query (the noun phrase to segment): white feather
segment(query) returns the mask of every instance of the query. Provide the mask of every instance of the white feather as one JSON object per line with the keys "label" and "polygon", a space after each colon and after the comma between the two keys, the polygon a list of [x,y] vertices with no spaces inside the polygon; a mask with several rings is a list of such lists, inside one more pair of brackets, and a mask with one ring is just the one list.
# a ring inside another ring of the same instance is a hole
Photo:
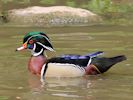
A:
{"label": "white feather", "polygon": [[[77,65],[72,64],[68,64],[54,63],[50,63],[47,65],[48,67],[44,77],[77,77],[82,76],[85,74],[85,69],[84,68]],[[43,77],[42,75],[43,75],[45,67],[45,64],[42,69],[41,73],[41,77]]]}

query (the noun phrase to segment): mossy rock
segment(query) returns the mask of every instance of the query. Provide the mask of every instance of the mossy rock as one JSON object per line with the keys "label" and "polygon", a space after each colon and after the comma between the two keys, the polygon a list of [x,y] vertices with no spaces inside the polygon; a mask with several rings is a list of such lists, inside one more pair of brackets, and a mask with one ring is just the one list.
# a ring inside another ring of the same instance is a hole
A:
{"label": "mossy rock", "polygon": [[47,7],[43,7],[33,6],[35,7],[30,7],[22,9],[17,9],[9,10],[8,13],[8,17],[9,23],[12,23],[20,25],[39,26],[45,27],[46,26],[61,26],[80,25],[87,25],[98,24],[102,22],[102,18],[99,16],[95,14],[90,11],[84,9],[68,7],[66,6],[59,6]]}

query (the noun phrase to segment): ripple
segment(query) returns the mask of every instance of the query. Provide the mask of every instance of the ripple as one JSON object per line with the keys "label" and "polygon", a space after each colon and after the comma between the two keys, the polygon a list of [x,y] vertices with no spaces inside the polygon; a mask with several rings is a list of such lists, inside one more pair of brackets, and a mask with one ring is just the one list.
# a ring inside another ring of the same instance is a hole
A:
{"label": "ripple", "polygon": [[69,94],[61,93],[58,93],[54,94],[50,94],[56,96],[66,97],[79,98],[83,96]]}
{"label": "ripple", "polygon": [[70,90],[72,91],[63,90],[51,89],[47,89],[48,91],[57,92],[63,92],[64,93],[69,92],[70,93],[71,92],[72,93],[77,91],[74,91]]}

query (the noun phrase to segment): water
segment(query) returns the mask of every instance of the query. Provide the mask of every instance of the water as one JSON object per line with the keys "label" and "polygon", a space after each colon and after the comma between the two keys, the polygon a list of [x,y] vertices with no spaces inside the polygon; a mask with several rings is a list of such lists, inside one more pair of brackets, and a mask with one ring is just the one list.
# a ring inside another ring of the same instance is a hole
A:
{"label": "water", "polygon": [[[71,27],[53,28],[23,27],[0,27],[0,100],[132,100],[133,98],[133,69],[132,65],[133,65],[132,59],[133,57],[132,53],[133,51],[133,33],[132,35],[133,30],[132,27],[120,26],[95,26],[91,27]],[[56,51],[55,53],[47,52],[47,55],[50,57],[62,54],[87,54],[85,53],[101,50],[105,51],[105,56],[112,56],[121,54],[125,54],[127,56],[128,60],[118,64],[113,67],[107,72],[101,75],[75,78],[46,78],[47,83],[44,85],[42,85],[38,77],[30,74],[27,69],[27,62],[30,56],[30,51],[16,52],[14,50],[22,44],[22,39],[25,33],[31,31],[42,31],[47,33],[51,40]]]}

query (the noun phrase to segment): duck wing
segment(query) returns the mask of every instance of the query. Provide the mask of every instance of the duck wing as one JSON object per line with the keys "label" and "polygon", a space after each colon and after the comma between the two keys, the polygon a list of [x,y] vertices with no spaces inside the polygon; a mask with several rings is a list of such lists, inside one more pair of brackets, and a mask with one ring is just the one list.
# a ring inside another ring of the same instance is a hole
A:
{"label": "duck wing", "polygon": [[56,57],[52,57],[54,58],[49,59],[47,63],[56,63],[71,64],[78,65],[82,67],[86,67],[88,64],[89,63],[90,65],[91,61],[91,58],[97,57],[98,56],[104,53],[101,51],[97,51],[99,52],[90,53],[85,55],[81,55],[71,54],[63,55]]}

